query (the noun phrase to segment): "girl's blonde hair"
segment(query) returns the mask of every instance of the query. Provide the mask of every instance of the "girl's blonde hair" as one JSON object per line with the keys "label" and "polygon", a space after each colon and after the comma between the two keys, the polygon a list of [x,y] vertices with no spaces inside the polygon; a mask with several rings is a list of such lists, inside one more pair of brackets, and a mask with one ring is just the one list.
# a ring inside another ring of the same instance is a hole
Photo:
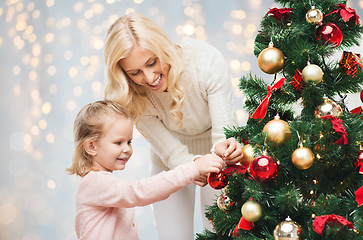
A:
{"label": "girl's blonde hair", "polygon": [[183,115],[180,110],[183,101],[185,96],[185,88],[181,85],[179,80],[182,74],[183,64],[181,56],[177,53],[177,46],[169,39],[164,30],[151,20],[143,15],[136,13],[130,13],[116,20],[110,28],[109,28],[105,42],[104,54],[107,74],[107,80],[105,90],[105,98],[116,101],[129,111],[131,119],[135,122],[139,120],[145,110],[147,93],[147,88],[133,82],[121,68],[118,61],[127,57],[136,45],[152,52],[158,57],[162,65],[167,63],[170,67],[168,74],[168,91],[173,99],[170,108],[173,119],[177,121],[181,126]]}
{"label": "girl's blonde hair", "polygon": [[113,114],[117,115],[122,117],[129,118],[128,114],[121,105],[115,102],[107,100],[103,100],[101,101],[97,101],[93,103],[88,104],[81,109],[76,118],[74,122],[74,126],[73,130],[74,136],[74,149],[72,165],[71,167],[66,169],[66,174],[74,174],[78,175],[82,177],[92,170],[92,165],[93,157],[85,151],[84,145],[87,140],[96,141],[100,138],[104,131],[104,117]]}

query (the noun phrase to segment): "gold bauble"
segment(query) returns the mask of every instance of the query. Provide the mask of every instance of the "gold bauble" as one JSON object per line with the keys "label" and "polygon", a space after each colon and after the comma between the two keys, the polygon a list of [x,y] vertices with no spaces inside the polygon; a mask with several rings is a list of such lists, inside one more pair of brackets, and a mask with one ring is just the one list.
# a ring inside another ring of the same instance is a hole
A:
{"label": "gold bauble", "polygon": [[259,220],[262,215],[262,209],[259,203],[258,203],[254,201],[246,201],[248,202],[244,203],[241,209],[242,216],[248,221],[251,222],[255,222]]}
{"label": "gold bauble", "polygon": [[320,83],[323,79],[323,74],[324,74],[321,68],[317,65],[308,63],[308,64],[302,71],[302,78],[305,83],[314,83],[316,84]]}
{"label": "gold bauble", "polygon": [[243,155],[241,161],[240,159],[240,164],[243,165],[249,165],[254,159],[254,150],[252,146],[253,145],[247,144],[242,147],[242,153]]}
{"label": "gold bauble", "polygon": [[290,218],[289,217],[284,220],[284,221],[277,225],[275,229],[274,230],[274,239],[277,240],[300,240],[301,234],[302,233],[301,226],[294,221]]}
{"label": "gold bauble", "polygon": [[328,99],[327,97],[324,97],[324,102],[316,108],[315,115],[318,118],[324,117],[325,116],[330,115],[334,116],[338,118],[342,116],[343,112],[342,107],[341,109],[340,105],[333,101]]}
{"label": "gold bauble", "polygon": [[267,133],[267,140],[274,145],[278,146],[284,143],[290,139],[291,137],[291,132],[288,123],[280,119],[279,116],[275,116],[275,118],[267,123],[263,128],[263,132]]}
{"label": "gold bauble", "polygon": [[294,151],[291,158],[293,163],[296,168],[303,170],[310,168],[314,161],[315,156],[314,156],[313,152],[309,149],[301,146],[302,147],[300,147]]}
{"label": "gold bauble", "polygon": [[307,12],[305,18],[306,16],[306,21],[311,24],[320,24],[322,22],[323,18],[323,14],[320,9],[315,9],[315,8],[313,5],[312,8]]}
{"label": "gold bauble", "polygon": [[258,64],[261,70],[266,73],[269,74],[274,74],[278,72],[283,68],[284,64],[284,56],[282,52],[278,49],[274,47],[272,43],[270,43],[268,47],[262,51],[261,52],[258,57]]}

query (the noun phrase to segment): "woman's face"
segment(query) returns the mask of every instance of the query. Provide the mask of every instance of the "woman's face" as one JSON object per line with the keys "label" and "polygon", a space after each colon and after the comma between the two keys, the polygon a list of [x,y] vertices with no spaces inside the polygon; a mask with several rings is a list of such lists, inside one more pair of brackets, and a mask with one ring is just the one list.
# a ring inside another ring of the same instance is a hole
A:
{"label": "woman's face", "polygon": [[166,91],[168,86],[167,79],[168,75],[167,74],[170,68],[170,66],[165,63],[162,67],[158,57],[153,53],[136,45],[129,55],[125,58],[119,61],[120,66],[133,82],[137,83],[136,84],[144,86],[156,92],[162,92]]}

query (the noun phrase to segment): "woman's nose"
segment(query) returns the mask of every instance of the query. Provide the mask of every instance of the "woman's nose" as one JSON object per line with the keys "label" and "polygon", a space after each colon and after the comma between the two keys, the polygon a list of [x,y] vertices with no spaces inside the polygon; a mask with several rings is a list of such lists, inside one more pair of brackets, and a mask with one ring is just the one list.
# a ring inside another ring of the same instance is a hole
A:
{"label": "woman's nose", "polygon": [[148,71],[144,71],[144,81],[149,84],[153,83],[154,81],[154,74],[152,70],[146,70]]}

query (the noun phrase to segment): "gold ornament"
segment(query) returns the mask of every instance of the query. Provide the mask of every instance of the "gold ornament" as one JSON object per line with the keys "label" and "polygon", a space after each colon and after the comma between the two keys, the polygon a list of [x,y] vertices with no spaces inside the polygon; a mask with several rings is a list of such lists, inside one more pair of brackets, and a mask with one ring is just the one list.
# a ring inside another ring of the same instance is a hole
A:
{"label": "gold ornament", "polygon": [[259,203],[258,203],[254,201],[246,201],[248,202],[244,203],[241,209],[242,215],[247,221],[251,222],[255,222],[259,220],[262,215],[262,209]]}
{"label": "gold ornament", "polygon": [[308,65],[303,69],[302,74],[302,78],[305,83],[314,83],[316,84],[320,83],[323,79],[323,74],[324,74],[322,70],[318,65],[312,64],[311,65],[308,61]]}
{"label": "gold ornament", "polygon": [[225,212],[229,211],[234,205],[234,202],[228,197],[226,193],[222,193],[219,197],[217,201],[217,204],[220,209]]}
{"label": "gold ornament", "polygon": [[276,227],[274,230],[274,239],[277,240],[300,240],[301,234],[301,226],[294,221],[289,217],[288,216],[285,220],[278,225]]}
{"label": "gold ornament", "polygon": [[242,147],[242,153],[243,155],[241,161],[240,159],[240,164],[245,165],[249,165],[254,159],[254,151],[253,147],[249,144],[247,144]]}
{"label": "gold ornament", "polygon": [[304,170],[310,168],[314,161],[315,156],[311,150],[302,146],[301,146],[293,152],[292,157],[292,161],[295,167],[296,167],[299,169]]}
{"label": "gold ornament", "polygon": [[278,115],[274,117],[274,119],[270,121],[264,126],[263,131],[263,132],[267,133],[267,140],[274,144],[273,145],[277,146],[282,144],[289,140],[291,137],[291,132],[288,123],[280,119]]}
{"label": "gold ornament", "polygon": [[273,48],[273,43],[271,42],[268,47],[262,51],[261,52],[258,57],[258,64],[261,70],[266,73],[269,74],[274,74],[278,72],[283,68],[284,64],[284,56],[282,52],[278,49],[274,47]]}
{"label": "gold ornament", "polygon": [[323,98],[324,102],[320,105],[318,106],[315,112],[315,116],[318,118],[320,118],[328,115],[332,115],[338,118],[342,116],[343,112],[342,108],[335,102],[331,100],[330,100],[326,97]]}
{"label": "gold ornament", "polygon": [[321,23],[323,19],[323,14],[320,9],[315,9],[315,8],[313,5],[310,10],[306,13],[306,21],[311,24],[315,24],[316,25]]}

